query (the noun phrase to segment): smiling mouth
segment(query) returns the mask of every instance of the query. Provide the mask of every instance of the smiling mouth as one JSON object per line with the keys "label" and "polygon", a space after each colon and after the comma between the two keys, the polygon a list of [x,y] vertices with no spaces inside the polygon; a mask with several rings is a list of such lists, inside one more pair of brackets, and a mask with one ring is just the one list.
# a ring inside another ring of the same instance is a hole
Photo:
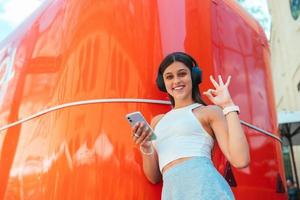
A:
{"label": "smiling mouth", "polygon": [[185,86],[183,85],[179,85],[181,86],[177,86],[173,88],[174,91],[178,91],[183,89]]}

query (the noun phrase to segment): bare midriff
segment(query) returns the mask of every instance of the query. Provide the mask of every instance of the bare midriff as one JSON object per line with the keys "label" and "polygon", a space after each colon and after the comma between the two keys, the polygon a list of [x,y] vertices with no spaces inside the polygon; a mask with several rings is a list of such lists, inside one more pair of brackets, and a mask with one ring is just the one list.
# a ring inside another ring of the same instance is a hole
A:
{"label": "bare midriff", "polygon": [[165,172],[178,164],[183,162],[192,158],[193,157],[183,157],[185,158],[180,158],[173,161],[172,161],[165,166],[162,170],[162,173],[166,173]]}

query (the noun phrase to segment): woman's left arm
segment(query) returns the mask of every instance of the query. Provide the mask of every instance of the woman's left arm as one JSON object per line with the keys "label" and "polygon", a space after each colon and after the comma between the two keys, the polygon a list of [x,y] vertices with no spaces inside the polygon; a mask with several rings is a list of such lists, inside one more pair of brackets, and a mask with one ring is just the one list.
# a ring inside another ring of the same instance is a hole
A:
{"label": "woman's left arm", "polygon": [[228,91],[228,87],[230,82],[231,77],[230,76],[224,85],[223,81],[220,75],[219,78],[219,84],[210,76],[211,81],[215,88],[216,89],[210,89],[204,93],[216,106],[212,107],[210,112],[211,118],[211,126],[213,130],[218,143],[222,151],[231,164],[235,167],[239,168],[243,168],[248,166],[250,161],[249,148],[248,142],[243,130],[241,126],[240,120],[237,112],[233,111],[228,113],[224,116],[223,111],[227,107],[235,106]]}

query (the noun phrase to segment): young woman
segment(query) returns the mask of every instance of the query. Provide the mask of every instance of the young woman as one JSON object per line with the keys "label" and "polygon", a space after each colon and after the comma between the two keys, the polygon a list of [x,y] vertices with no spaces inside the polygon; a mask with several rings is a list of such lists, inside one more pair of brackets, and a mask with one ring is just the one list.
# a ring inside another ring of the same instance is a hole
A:
{"label": "young woman", "polygon": [[168,93],[173,109],[165,114],[154,117],[151,124],[157,137],[156,141],[149,141],[152,133],[141,123],[136,124],[132,130],[132,135],[134,142],[140,146],[141,153],[143,156],[143,169],[146,176],[152,183],[159,183],[163,178],[163,184],[162,199],[189,200],[199,199],[204,200],[234,199],[233,193],[226,181],[218,172],[215,168],[211,160],[211,151],[215,142],[217,142],[226,158],[234,167],[241,168],[246,167],[249,163],[249,147],[238,116],[239,108],[234,104],[228,91],[228,87],[230,82],[230,76],[225,83],[219,75],[217,83],[211,75],[210,79],[214,88],[203,92],[214,105],[206,105],[201,99],[198,86],[201,82],[201,72],[195,60],[187,54],[182,52],[176,52],[166,56],[160,65],[157,78],[157,85],[160,90]]}

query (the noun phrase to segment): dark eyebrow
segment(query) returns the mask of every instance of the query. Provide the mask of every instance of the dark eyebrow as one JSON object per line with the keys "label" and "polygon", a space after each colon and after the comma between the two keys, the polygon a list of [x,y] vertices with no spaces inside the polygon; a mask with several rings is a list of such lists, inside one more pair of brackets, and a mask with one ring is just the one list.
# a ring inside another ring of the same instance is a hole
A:
{"label": "dark eyebrow", "polygon": [[165,76],[170,74],[171,75],[173,74],[170,72],[168,72],[163,75]]}
{"label": "dark eyebrow", "polygon": [[179,70],[178,71],[178,72],[187,71],[187,69],[181,69]]}
{"label": "dark eyebrow", "polygon": [[[182,68],[184,69],[180,69],[175,73],[185,72],[188,70],[186,69]],[[164,74],[164,76],[171,75],[172,75],[172,72],[168,72]]]}

